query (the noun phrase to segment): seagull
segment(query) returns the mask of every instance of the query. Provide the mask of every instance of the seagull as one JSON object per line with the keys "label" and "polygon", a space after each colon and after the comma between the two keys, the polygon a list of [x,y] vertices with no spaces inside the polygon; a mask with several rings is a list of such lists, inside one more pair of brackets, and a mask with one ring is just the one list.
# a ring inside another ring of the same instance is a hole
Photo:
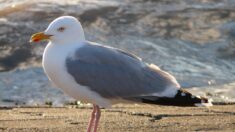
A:
{"label": "seagull", "polygon": [[44,40],[49,41],[44,51],[42,64],[45,72],[51,82],[70,96],[77,100],[84,102],[93,103],[93,109],[90,120],[88,125],[87,132],[96,132],[101,114],[100,108],[110,108],[113,104],[120,103],[142,103],[175,106],[213,106],[210,100],[206,98],[193,95],[187,91],[181,88],[179,84],[173,76],[167,72],[162,70],[154,64],[150,64],[146,63],[140,58],[135,55],[123,50],[117,48],[111,47],[88,41],[85,38],[84,32],[81,24],[74,16],[62,16],[52,21],[44,32],[35,33],[31,37],[30,42],[38,42]]}

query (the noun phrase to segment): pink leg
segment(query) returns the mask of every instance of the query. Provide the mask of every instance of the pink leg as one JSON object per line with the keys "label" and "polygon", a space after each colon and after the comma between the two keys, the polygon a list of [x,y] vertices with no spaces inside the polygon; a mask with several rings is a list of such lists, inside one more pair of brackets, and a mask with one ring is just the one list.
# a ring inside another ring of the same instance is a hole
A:
{"label": "pink leg", "polygon": [[93,104],[93,110],[91,114],[91,116],[87,130],[87,132],[91,132],[92,128],[94,125],[94,121],[97,109],[95,104],[94,106]]}
{"label": "pink leg", "polygon": [[98,125],[101,114],[101,112],[99,106],[96,105],[95,108],[96,106],[96,112],[94,126],[94,132],[97,132]]}

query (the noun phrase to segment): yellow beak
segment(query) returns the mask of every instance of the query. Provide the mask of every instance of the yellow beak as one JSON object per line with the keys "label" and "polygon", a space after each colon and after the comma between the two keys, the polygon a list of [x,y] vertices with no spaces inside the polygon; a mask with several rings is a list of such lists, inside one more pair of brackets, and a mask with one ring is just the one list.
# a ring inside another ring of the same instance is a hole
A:
{"label": "yellow beak", "polygon": [[30,43],[33,42],[38,42],[44,40],[49,40],[52,35],[47,35],[42,32],[38,32],[40,33],[36,33],[31,36]]}

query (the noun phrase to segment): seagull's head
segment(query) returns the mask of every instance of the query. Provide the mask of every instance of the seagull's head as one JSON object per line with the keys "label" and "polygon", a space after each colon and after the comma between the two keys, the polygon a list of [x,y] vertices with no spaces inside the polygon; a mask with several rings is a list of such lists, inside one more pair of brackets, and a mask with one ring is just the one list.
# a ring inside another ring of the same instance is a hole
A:
{"label": "seagull's head", "polygon": [[38,42],[44,40],[48,40],[56,44],[63,44],[73,42],[83,41],[85,40],[84,33],[83,29],[80,23],[75,17],[69,16],[63,16],[61,17],[60,17],[51,22],[45,31],[43,32],[36,33],[31,36],[30,42]]}

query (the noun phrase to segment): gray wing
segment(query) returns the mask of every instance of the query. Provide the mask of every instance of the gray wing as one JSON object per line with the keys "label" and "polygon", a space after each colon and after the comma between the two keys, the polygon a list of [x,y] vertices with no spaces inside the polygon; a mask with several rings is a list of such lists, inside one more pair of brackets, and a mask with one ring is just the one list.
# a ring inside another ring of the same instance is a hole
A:
{"label": "gray wing", "polygon": [[124,51],[113,48],[101,46],[102,45],[91,44],[87,42],[87,44],[76,51],[74,55],[67,58],[66,63],[67,71],[73,76],[77,83],[81,85],[88,86],[91,90],[96,92],[103,97],[108,98],[122,98],[137,97],[143,95],[150,95],[154,93],[159,93],[163,91],[170,86],[174,86],[178,87],[178,84],[171,75],[155,67],[155,68],[143,62],[137,57]]}

